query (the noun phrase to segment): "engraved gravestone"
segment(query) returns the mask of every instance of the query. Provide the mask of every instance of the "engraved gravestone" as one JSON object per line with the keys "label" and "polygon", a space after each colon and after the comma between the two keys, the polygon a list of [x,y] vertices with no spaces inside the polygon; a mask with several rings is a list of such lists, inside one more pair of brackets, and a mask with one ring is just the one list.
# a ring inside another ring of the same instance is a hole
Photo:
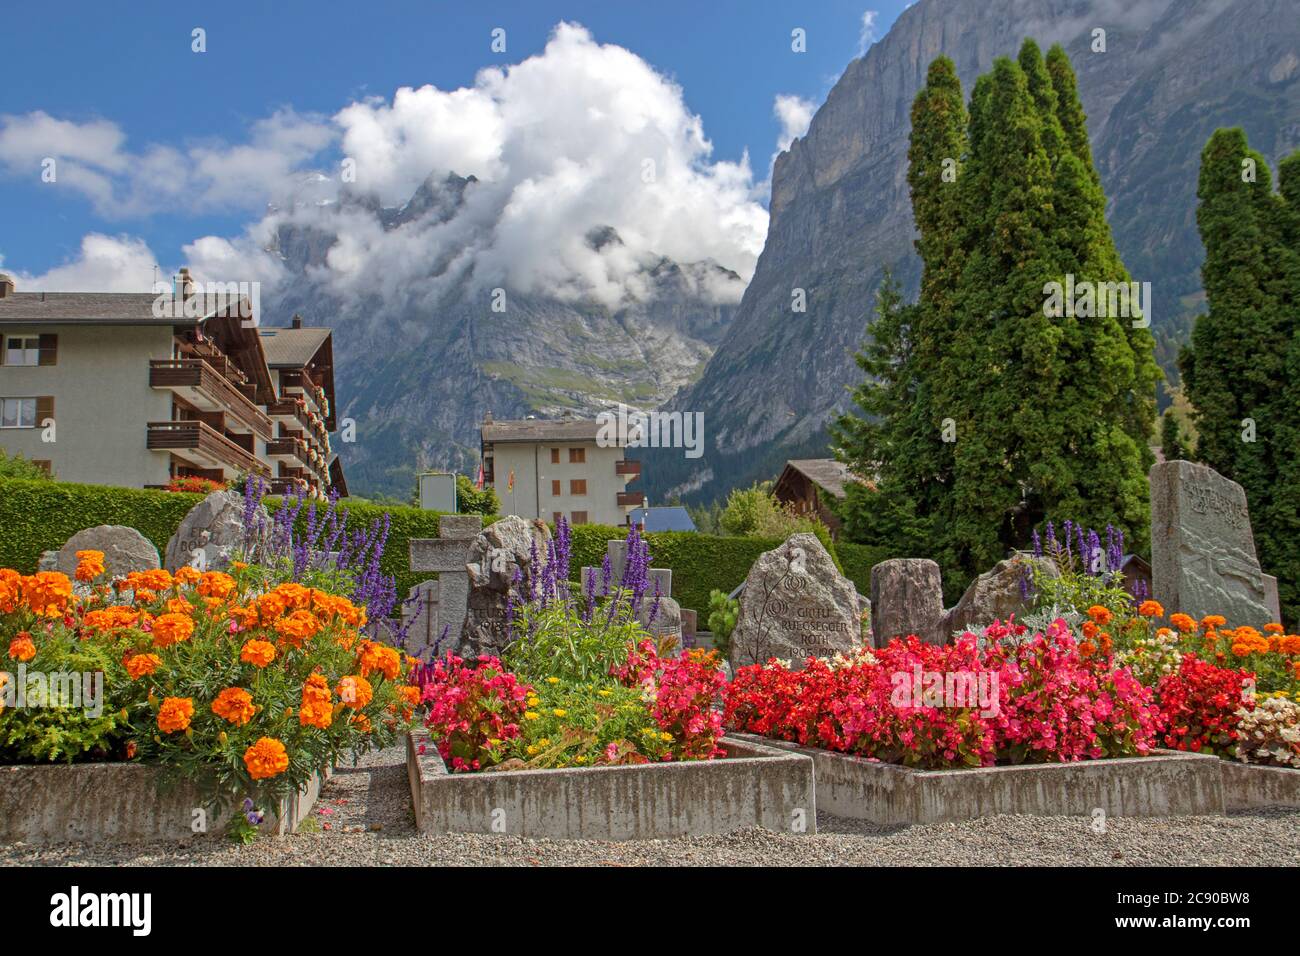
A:
{"label": "engraved gravestone", "polygon": [[[481,654],[499,655],[511,639],[507,616],[508,596],[517,570],[521,580],[517,586],[519,593],[528,594],[530,575],[539,573],[545,561],[551,534],[545,522],[510,515],[485,528],[470,542],[466,565],[468,573],[464,626],[458,642],[448,641],[448,647],[459,644],[459,653],[468,660]],[[447,595],[444,590],[440,600],[447,601]]]}
{"label": "engraved gravestone", "polygon": [[1205,465],[1178,460],[1154,464],[1149,474],[1152,520],[1152,596],[1162,604],[1167,614],[1183,612],[1197,619],[1213,613],[1223,615],[1231,626],[1249,625],[1259,627],[1273,619],[1268,606],[1267,584],[1256,555],[1244,489]]}
{"label": "engraved gravestone", "polygon": [[[203,570],[223,570],[245,543],[244,511],[245,503],[243,494],[233,490],[222,490],[210,493],[187,513],[166,546],[163,566],[172,573],[187,565]],[[253,511],[255,528],[269,529],[270,519],[263,505],[258,503]]]}
{"label": "engraved gravestone", "polygon": [[803,533],[791,536],[782,546],[760,555],[751,568],[739,599],[739,614],[731,639],[731,662],[734,668],[764,662],[772,657],[791,661],[792,667],[801,668],[808,657],[830,657],[861,645],[860,603],[854,584],[840,573],[815,535]]}

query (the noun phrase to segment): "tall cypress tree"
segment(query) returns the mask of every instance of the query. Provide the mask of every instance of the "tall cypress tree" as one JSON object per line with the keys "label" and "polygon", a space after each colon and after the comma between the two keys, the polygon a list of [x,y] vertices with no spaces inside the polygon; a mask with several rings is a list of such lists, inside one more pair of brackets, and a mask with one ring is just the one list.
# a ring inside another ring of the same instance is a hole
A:
{"label": "tall cypress tree", "polygon": [[[876,450],[881,491],[858,511],[887,515],[892,528],[906,527],[922,539],[919,546],[883,538],[879,521],[861,540],[894,544],[939,559],[950,592],[1024,542],[1032,525],[1055,513],[1104,524],[1117,518],[1133,532],[1146,530],[1146,440],[1154,423],[1155,367],[1149,335],[1130,335],[1125,316],[1082,317],[1044,312],[1045,287],[1071,273],[1079,280],[1128,282],[1105,219],[1105,202],[1087,143],[1086,125],[1067,57],[1054,47],[1045,62],[1036,44],[1027,40],[1016,61],[1002,58],[974,84],[968,112],[960,110],[960,88],[949,60],[936,60],[914,105],[909,174],[924,273],[916,306],[887,305],[907,327],[907,358],[891,365],[914,379],[908,390],[892,386],[858,403],[889,423],[863,433],[842,422],[840,433]],[[958,161],[956,189],[934,175],[945,158]],[[890,455],[865,438],[888,434]],[[858,363],[870,375],[883,352]],[[900,339],[880,338],[875,348],[899,347]],[[955,429],[955,441],[944,441],[945,422]]]}
{"label": "tall cypress tree", "polygon": [[1300,613],[1300,565],[1295,546],[1300,507],[1295,460],[1300,434],[1300,400],[1294,379],[1300,363],[1300,152],[1287,158],[1279,165],[1279,192],[1274,193],[1265,157],[1250,149],[1243,130],[1218,129],[1203,148],[1198,193],[1197,221],[1206,254],[1201,273],[1209,310],[1195,324],[1190,345],[1180,354],[1180,365],[1200,437],[1196,451],[1201,460],[1242,485],[1247,495],[1258,552],[1266,571],[1277,576],[1285,615],[1293,622]]}

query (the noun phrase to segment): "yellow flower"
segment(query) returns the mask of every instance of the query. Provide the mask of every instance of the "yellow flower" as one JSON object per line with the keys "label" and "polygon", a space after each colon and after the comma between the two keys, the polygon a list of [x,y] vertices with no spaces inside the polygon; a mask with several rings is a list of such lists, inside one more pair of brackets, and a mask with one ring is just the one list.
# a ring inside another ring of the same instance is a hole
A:
{"label": "yellow flower", "polygon": [[552,712],[554,716],[558,718],[562,718],[566,716],[567,712],[564,708],[555,708]]}
{"label": "yellow flower", "polygon": [[673,739],[673,735],[665,731],[660,733],[660,739],[666,742],[671,742]]}
{"label": "yellow flower", "polygon": [[555,684],[559,683],[559,677],[551,676],[546,679],[549,684]]}
{"label": "yellow flower", "polygon": [[526,749],[527,754],[531,756],[536,754],[538,750],[537,746],[533,745],[529,745]]}
{"label": "yellow flower", "polygon": [[526,720],[535,720],[539,718],[539,714],[533,711],[529,710],[524,712],[524,716]]}
{"label": "yellow flower", "polygon": [[598,691],[599,696],[605,697],[610,696],[612,692],[607,689],[602,689]]}
{"label": "yellow flower", "polygon": [[550,742],[549,738],[542,738],[538,743],[538,747],[546,747],[550,746]]}

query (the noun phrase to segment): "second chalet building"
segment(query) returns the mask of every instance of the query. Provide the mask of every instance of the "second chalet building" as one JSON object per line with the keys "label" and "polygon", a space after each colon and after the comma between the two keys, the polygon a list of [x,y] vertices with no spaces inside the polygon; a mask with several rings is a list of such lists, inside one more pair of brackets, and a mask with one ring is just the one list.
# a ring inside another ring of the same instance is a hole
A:
{"label": "second chalet building", "polygon": [[194,292],[188,273],[182,270],[176,294],[160,309],[153,293],[18,293],[11,278],[0,274],[0,447],[38,463],[64,481],[132,487],[159,487],[178,477],[195,476],[226,482],[253,473],[268,480],[275,494],[301,490],[319,497],[333,488],[346,495],[346,483],[329,439],[336,427],[331,330],[305,327],[296,316],[291,328],[262,328],[245,299],[235,307],[187,318],[183,305]]}

